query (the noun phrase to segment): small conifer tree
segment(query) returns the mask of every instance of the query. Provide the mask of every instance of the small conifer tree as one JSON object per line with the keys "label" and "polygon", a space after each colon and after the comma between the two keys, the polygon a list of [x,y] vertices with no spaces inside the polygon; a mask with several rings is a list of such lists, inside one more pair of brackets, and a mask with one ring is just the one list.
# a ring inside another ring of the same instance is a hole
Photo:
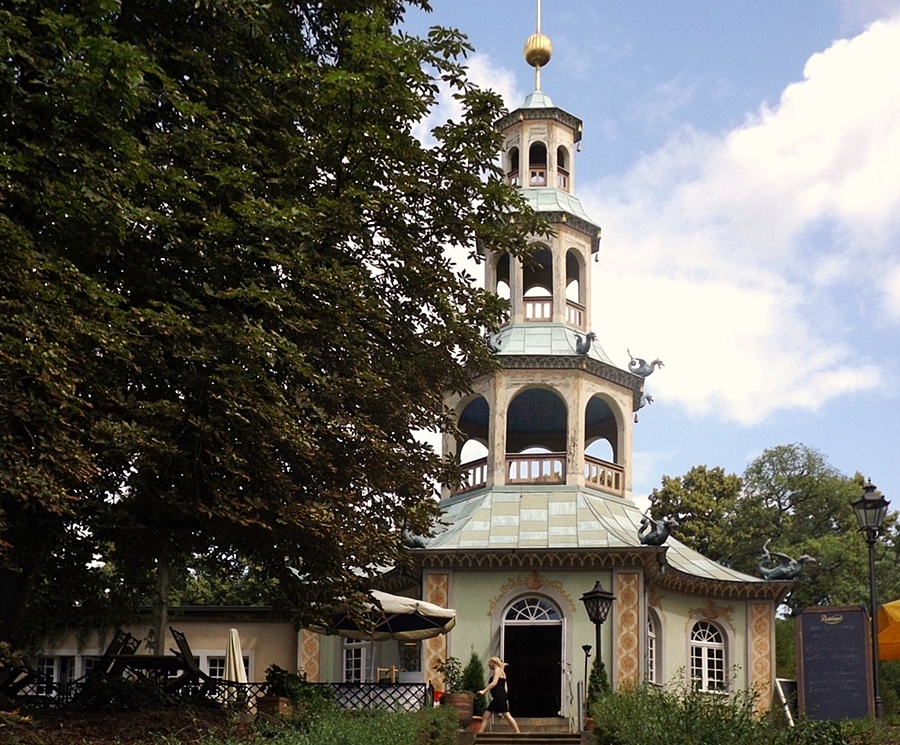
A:
{"label": "small conifer tree", "polygon": [[473,713],[477,716],[482,716],[487,706],[486,695],[476,693],[486,686],[486,682],[484,666],[475,651],[473,650],[470,658],[463,672],[462,681],[462,688],[475,694],[473,705]]}

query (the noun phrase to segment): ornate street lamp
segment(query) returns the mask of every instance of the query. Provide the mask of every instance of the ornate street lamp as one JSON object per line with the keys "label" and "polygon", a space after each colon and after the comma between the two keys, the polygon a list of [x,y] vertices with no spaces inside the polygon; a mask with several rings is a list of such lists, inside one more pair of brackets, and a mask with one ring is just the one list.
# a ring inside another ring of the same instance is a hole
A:
{"label": "ornate street lamp", "polygon": [[584,604],[589,618],[596,628],[596,649],[597,661],[602,662],[601,643],[601,626],[607,618],[613,602],[616,598],[612,593],[603,589],[601,582],[597,581],[593,589],[581,595],[581,600]]}
{"label": "ornate street lamp", "polygon": [[875,713],[877,719],[883,719],[883,705],[880,693],[880,683],[876,612],[877,614],[874,548],[877,539],[882,530],[889,503],[869,479],[860,498],[851,503],[859,524],[859,530],[865,533],[865,538],[868,545],[870,592],[870,613],[873,677],[873,686]]}

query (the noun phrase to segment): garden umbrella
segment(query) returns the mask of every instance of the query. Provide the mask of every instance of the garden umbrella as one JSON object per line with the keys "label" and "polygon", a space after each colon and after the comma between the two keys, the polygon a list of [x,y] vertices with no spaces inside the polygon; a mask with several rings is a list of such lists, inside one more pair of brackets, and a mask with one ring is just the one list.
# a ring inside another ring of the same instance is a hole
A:
{"label": "garden umbrella", "polygon": [[240,638],[237,629],[231,628],[229,634],[229,640],[226,648],[225,661],[225,669],[223,679],[230,682],[247,683],[247,678],[246,671],[244,665]]}
{"label": "garden umbrella", "polygon": [[384,641],[388,640],[415,641],[429,638],[448,633],[456,624],[456,611],[412,598],[394,595],[372,589],[369,594],[377,602],[367,603],[365,623],[359,625],[347,612],[336,613],[326,625],[312,627],[316,632],[337,635],[347,638],[366,641]]}
{"label": "garden umbrella", "polygon": [[878,652],[879,660],[893,660],[900,659],[900,599],[880,606],[877,616],[878,640]]}

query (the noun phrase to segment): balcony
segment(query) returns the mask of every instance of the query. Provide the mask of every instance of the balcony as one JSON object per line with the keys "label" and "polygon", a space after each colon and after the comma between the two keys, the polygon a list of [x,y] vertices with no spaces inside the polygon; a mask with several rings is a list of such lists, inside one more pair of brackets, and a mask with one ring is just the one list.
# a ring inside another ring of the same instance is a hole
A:
{"label": "balcony", "polygon": [[585,308],[582,304],[567,300],[566,303],[566,319],[568,324],[583,328],[584,320]]}
{"label": "balcony", "polygon": [[535,322],[552,322],[553,302],[552,296],[541,296],[539,297],[524,297],[525,320]]}
{"label": "balcony", "polygon": [[[539,453],[537,454],[510,454],[506,455],[505,485],[566,485],[566,453]],[[585,486],[607,493],[624,497],[624,471],[622,466],[608,462],[586,455],[584,470]],[[484,488],[487,484],[487,459],[483,458],[463,465],[464,476],[461,485],[453,490],[453,494],[460,494]]]}

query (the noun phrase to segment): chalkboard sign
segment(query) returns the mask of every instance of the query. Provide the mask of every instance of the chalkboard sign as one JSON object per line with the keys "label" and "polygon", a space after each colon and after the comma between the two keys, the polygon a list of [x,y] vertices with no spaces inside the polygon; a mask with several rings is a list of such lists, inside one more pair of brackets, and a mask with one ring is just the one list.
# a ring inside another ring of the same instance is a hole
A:
{"label": "chalkboard sign", "polygon": [[800,712],[809,718],[835,720],[859,718],[874,714],[872,682],[870,620],[864,606],[824,607],[820,606],[803,610],[796,620],[797,662]]}

